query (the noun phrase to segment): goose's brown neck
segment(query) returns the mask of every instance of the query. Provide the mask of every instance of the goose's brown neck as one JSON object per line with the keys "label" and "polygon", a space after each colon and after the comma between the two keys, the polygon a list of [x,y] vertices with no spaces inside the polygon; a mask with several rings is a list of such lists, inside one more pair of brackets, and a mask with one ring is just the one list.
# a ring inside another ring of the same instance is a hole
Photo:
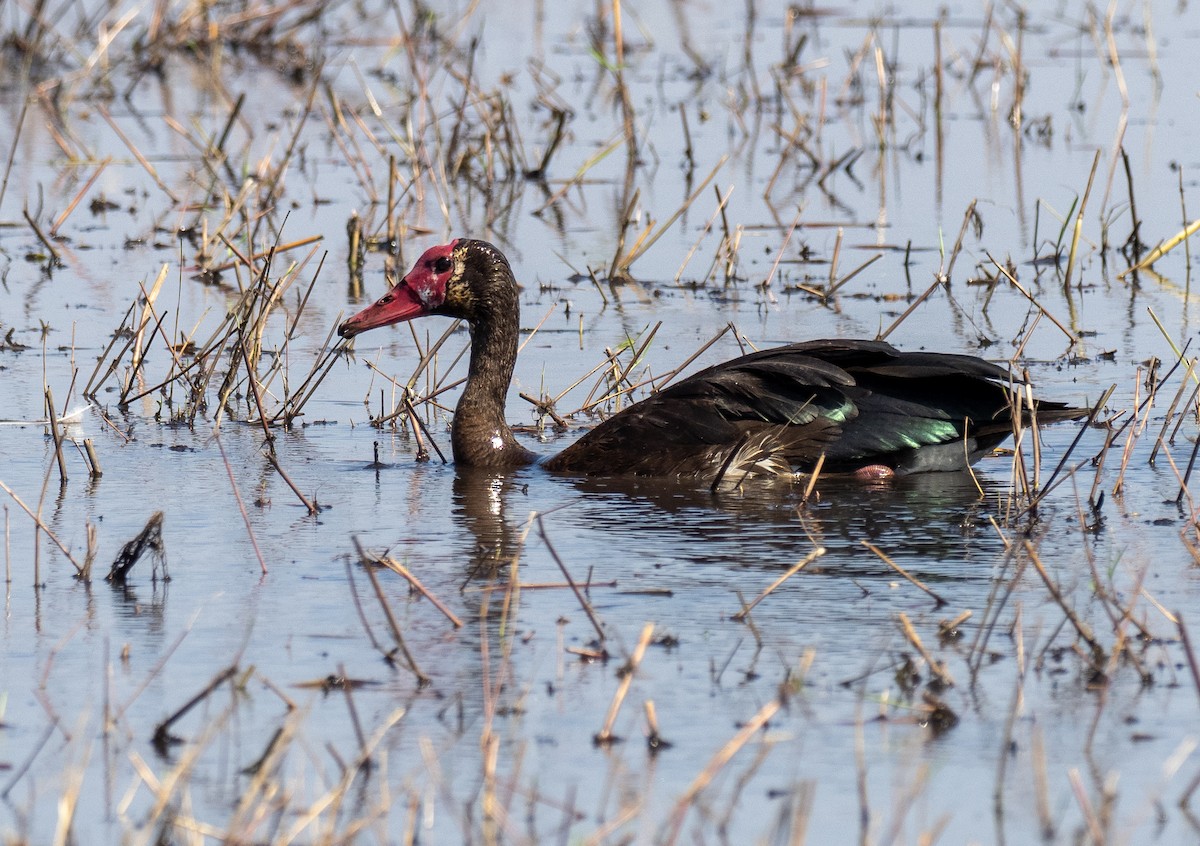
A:
{"label": "goose's brown neck", "polygon": [[457,406],[452,428],[452,445],[456,463],[485,468],[508,468],[532,463],[536,456],[517,442],[505,419],[506,397],[515,366],[519,333],[519,306],[516,285],[506,264],[488,268],[488,283],[474,288],[471,353],[467,383]]}

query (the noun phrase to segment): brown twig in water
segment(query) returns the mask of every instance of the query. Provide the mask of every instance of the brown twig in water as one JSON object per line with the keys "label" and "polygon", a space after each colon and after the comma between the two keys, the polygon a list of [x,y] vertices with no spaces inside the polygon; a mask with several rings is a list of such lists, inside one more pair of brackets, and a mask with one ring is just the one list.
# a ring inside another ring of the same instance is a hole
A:
{"label": "brown twig in water", "polygon": [[700,792],[711,783],[717,774],[734,756],[774,715],[783,704],[778,700],[772,700],[764,705],[723,747],[716,752],[705,767],[675,804],[669,823],[669,832],[663,842],[668,846],[672,846],[677,841],[686,813]]}
{"label": "brown twig in water", "polygon": [[268,570],[265,560],[259,547],[250,522],[247,511],[237,486],[231,465],[225,453],[218,434],[214,431],[213,438],[217,444],[229,478],[232,490],[236,500],[253,548],[260,565],[262,575],[267,574]]}
{"label": "brown twig in water", "polygon": [[1078,245],[1082,235],[1083,217],[1085,209],[1093,184],[1101,153],[1098,149],[1095,153],[1092,166],[1083,196],[1078,208],[1068,258],[1068,263],[1063,284],[1064,288],[1069,288],[1077,256]]}
{"label": "brown twig in water", "polygon": [[611,702],[601,731],[593,737],[593,742],[599,746],[610,744],[618,740],[612,732],[620,707],[629,690],[635,673],[643,658],[652,637],[655,627],[653,623],[647,623],[643,628],[641,635],[629,660],[618,672],[621,680]]}
{"label": "brown twig in water", "polygon": [[735,621],[744,620],[751,610],[767,596],[794,575],[813,561],[827,553],[826,547],[818,547],[809,553],[806,557],[790,568],[767,587],[752,601],[740,611],[732,615],[731,619]]}
{"label": "brown twig in water", "polygon": [[274,450],[269,448],[263,454],[276,471],[304,506],[310,515],[315,515],[319,513],[319,509],[315,501],[310,501],[301,491],[282,467]]}
{"label": "brown twig in water", "polygon": [[893,569],[908,581],[934,599],[938,608],[948,603],[919,580],[912,576],[897,564],[885,553],[875,545],[864,539],[860,542],[878,556],[882,561]]}
{"label": "brown twig in water", "polygon": [[48,419],[55,450],[57,464],[60,476],[60,482],[64,484],[68,481],[68,477],[62,445],[63,436],[59,428],[57,416],[51,387],[48,384],[45,388],[45,399]]}
{"label": "brown twig in water", "polygon": [[1024,540],[1024,548],[1027,555],[1042,579],[1055,602],[1063,611],[1067,619],[1080,637],[1089,647],[1092,651],[1092,659],[1099,665],[1106,652],[1096,639],[1090,628],[1084,624],[1067,604],[1060,590],[1051,580],[1047,572],[1042,564],[1035,548],[1029,540]]}
{"label": "brown twig in water", "polygon": [[86,571],[76,560],[65,546],[41,519],[38,515],[31,510],[12,489],[7,486],[4,482],[0,481],[0,487],[19,505],[36,524],[58,547],[76,569],[77,574],[81,574]]}
{"label": "brown twig in water", "polygon": [[954,682],[943,662],[938,661],[928,652],[905,612],[900,611],[897,617],[904,635],[925,661],[938,683],[944,687],[953,686]]}
{"label": "brown twig in water", "polygon": [[985,250],[985,254],[998,270],[1024,297],[1056,326],[1067,338],[1072,346],[1078,343],[1078,338],[1056,318],[1029,292],[1020,284],[1009,269],[996,260],[990,253]]}
{"label": "brown twig in water", "polygon": [[542,515],[538,513],[537,518],[538,532],[546,546],[548,551],[568,582],[572,590],[595,630],[601,645],[605,642],[606,636],[602,626],[590,604],[584,596],[551,543],[545,530]]}
{"label": "brown twig in water", "polygon": [[37,223],[29,213],[27,209],[23,209],[23,215],[26,221],[32,229],[35,235],[51,255],[51,264],[59,266],[63,265],[61,257],[54,245],[41,230]]}
{"label": "brown twig in water", "polygon": [[176,721],[184,716],[194,707],[205,699],[218,687],[237,673],[239,665],[233,664],[221,671],[210,681],[208,685],[172,714],[156,726],[152,738],[155,748],[162,752],[171,744],[181,742],[169,734],[169,729]]}
{"label": "brown twig in water", "polygon": [[1193,650],[1181,612],[1176,612],[1174,615],[1175,619],[1192,677],[1198,693],[1200,695],[1200,665]]}
{"label": "brown twig in water", "polygon": [[410,669],[417,678],[419,686],[426,687],[432,680],[422,672],[407,647],[399,626],[385,597],[378,579],[374,572],[372,562],[361,545],[356,535],[351,537],[360,560],[363,564],[396,642]]}
{"label": "brown twig in water", "polygon": [[443,603],[424,586],[417,577],[410,572],[408,568],[389,556],[383,556],[376,559],[379,563],[401,576],[418,592],[427,599],[452,623],[455,628],[460,628],[464,625],[461,620]]}
{"label": "brown twig in water", "polygon": [[886,340],[888,336],[900,326],[903,321],[909,317],[916,308],[920,305],[940,287],[944,284],[942,278],[935,278],[935,280],[926,291],[916,298],[910,306],[888,326],[888,328],[876,336],[876,340]]}

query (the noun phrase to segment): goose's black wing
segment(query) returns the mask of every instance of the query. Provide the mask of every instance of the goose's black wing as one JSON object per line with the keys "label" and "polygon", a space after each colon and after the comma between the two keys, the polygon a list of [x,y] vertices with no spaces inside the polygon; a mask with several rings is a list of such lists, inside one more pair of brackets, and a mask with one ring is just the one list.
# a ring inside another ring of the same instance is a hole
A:
{"label": "goose's black wing", "polygon": [[[694,476],[708,479],[722,473],[809,471],[824,453],[826,472],[851,472],[870,465],[883,465],[899,473],[962,468],[999,443],[1011,430],[1009,371],[973,356],[899,351],[884,342],[819,340],[761,351],[702,370],[607,419],[547,463],[548,469],[593,475]],[[1053,419],[1081,416],[1079,410],[1044,402],[1038,412]]]}

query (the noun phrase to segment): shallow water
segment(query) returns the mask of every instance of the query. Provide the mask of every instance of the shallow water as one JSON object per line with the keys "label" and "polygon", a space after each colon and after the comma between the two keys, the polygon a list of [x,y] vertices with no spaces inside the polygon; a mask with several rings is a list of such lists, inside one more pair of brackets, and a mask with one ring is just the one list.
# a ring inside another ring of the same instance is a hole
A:
{"label": "shallow water", "polygon": [[[1181,247],[1134,277],[1118,249],[1132,228],[1121,144],[1127,150],[1143,242],[1174,236],[1195,199],[1194,13],[1173,3],[1116,9],[1111,35],[1083,4],[1031,10],[1021,31],[1012,10],[952,3],[941,20],[942,120],[937,119],[934,5],[807,14],[683,3],[624,10],[625,72],[640,146],[630,171],[613,73],[591,53],[596,20],[557,4],[519,3],[497,9],[435,5],[430,22],[410,9],[334,4],[307,22],[282,18],[258,37],[276,44],[255,55],[222,9],[219,41],[163,52],[162,76],[139,71],[132,42],[152,24],[143,10],[101,50],[94,20],[61,19],[28,71],[12,47],[0,85],[6,151],[21,127],[0,218],[0,358],[0,478],[82,562],[92,524],[99,548],[90,585],[6,494],[6,586],[0,676],[0,832],[19,841],[50,843],[69,816],[79,842],[175,842],[233,839],[277,842],[500,842],[793,842],[1033,842],[1050,819],[1049,842],[1194,842],[1195,814],[1178,803],[1196,776],[1196,686],[1177,624],[1200,618],[1193,510],[1166,455],[1149,456],[1184,374],[1176,370],[1140,415],[1121,476],[1127,434],[1104,456],[1104,430],[1087,430],[1066,463],[1078,471],[1019,518],[1011,458],[988,458],[970,475],[914,477],[875,487],[822,479],[817,499],[780,484],[714,493],[677,484],[560,478],[534,467],[498,477],[419,460],[408,429],[371,426],[368,415],[393,408],[393,387],[365,361],[404,384],[420,359],[407,325],[367,334],[334,366],[293,428],[274,431],[279,464],[320,510],[312,516],[263,455],[264,436],[243,382],[216,430],[215,411],[173,422],[186,398],[180,385],[119,406],[129,355],[89,404],[79,395],[131,303],[167,269],[154,305],[167,337],[207,338],[251,278],[231,269],[214,285],[197,280],[198,240],[219,229],[240,249],[319,236],[275,259],[272,280],[304,262],[265,328],[268,406],[298,387],[337,321],[384,292],[384,257],[368,252],[363,289],[348,281],[346,221],[356,212],[372,234],[384,231],[390,155],[397,158],[401,264],[450,236],[485,236],[505,249],[521,282],[526,337],[508,408],[529,447],[548,455],[576,435],[541,427],[520,393],[558,395],[620,346],[662,324],[632,373],[639,379],[673,370],[729,323],[736,325],[688,369],[758,346],[814,337],[871,337],[897,320],[947,266],[969,203],[978,211],[949,277],[888,335],[895,345],[1018,359],[1042,395],[1087,406],[1117,385],[1101,417],[1122,423],[1146,396],[1146,362],[1193,338],[1189,258]],[[390,628],[353,541],[402,563],[463,623],[459,628],[391,571],[376,571],[387,606],[428,686],[393,660]],[[161,509],[169,582],[140,561],[123,589],[101,579],[118,550]],[[715,178],[619,284],[606,280],[628,207],[627,250],[649,223],[664,224],[725,156]],[[44,419],[44,386],[79,417],[66,425],[69,480],[61,487]],[[594,744],[644,624],[656,629],[613,726],[622,743]],[[1025,540],[1073,613],[1104,650],[1102,679],[1026,551]],[[84,202],[62,222],[61,266],[49,268],[22,208],[46,231],[81,190]],[[547,102],[573,110],[543,184],[511,171],[536,165],[553,132]],[[462,375],[460,328],[417,382],[418,391]],[[1070,285],[1064,285],[1071,213],[1100,151]],[[238,672],[168,728],[181,743],[155,749],[154,729],[232,665]],[[725,764],[705,770],[742,726],[776,702],[781,708]],[[148,335],[141,391],[166,378],[172,360],[162,339]],[[1042,481],[1073,445],[1075,426],[1042,432]],[[879,253],[826,304],[803,289],[827,285],[840,226],[839,279]],[[931,691],[928,665],[904,634],[902,613],[954,684]],[[827,550],[736,622],[738,609],[819,546]],[[1182,474],[1197,432],[1193,406],[1167,449]],[[719,192],[736,252],[732,276],[722,273]],[[201,154],[248,95],[226,141],[227,163]],[[582,587],[611,657],[595,659],[597,632],[562,570]],[[435,440],[448,451],[448,414],[421,407]],[[73,443],[94,440],[104,475],[93,480]],[[584,406],[598,375],[558,399],[560,413]],[[325,66],[289,77],[282,60],[307,51]],[[990,257],[1012,263],[1031,300],[996,276]],[[647,700],[670,747],[647,752]],[[940,606],[863,544],[865,540],[944,600]],[[958,639],[939,640],[937,624],[970,610]],[[954,726],[929,721],[928,693],[958,716]],[[424,348],[449,327],[432,319],[413,326]],[[1022,127],[1009,121],[1022,66]],[[369,770],[352,765],[378,729]],[[350,693],[320,683],[341,676],[363,682]],[[5,33],[25,33],[26,18],[13,9]],[[694,165],[686,156],[679,109],[686,111]],[[94,213],[86,205],[102,195],[119,207]]]}

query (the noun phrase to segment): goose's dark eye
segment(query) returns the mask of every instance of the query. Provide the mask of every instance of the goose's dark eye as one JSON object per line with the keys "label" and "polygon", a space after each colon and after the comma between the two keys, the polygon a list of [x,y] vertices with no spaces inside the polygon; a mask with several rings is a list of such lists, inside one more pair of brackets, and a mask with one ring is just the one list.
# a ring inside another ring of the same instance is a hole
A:
{"label": "goose's dark eye", "polygon": [[443,256],[436,259],[431,266],[435,273],[440,274],[447,272],[452,268],[452,263],[449,257]]}

